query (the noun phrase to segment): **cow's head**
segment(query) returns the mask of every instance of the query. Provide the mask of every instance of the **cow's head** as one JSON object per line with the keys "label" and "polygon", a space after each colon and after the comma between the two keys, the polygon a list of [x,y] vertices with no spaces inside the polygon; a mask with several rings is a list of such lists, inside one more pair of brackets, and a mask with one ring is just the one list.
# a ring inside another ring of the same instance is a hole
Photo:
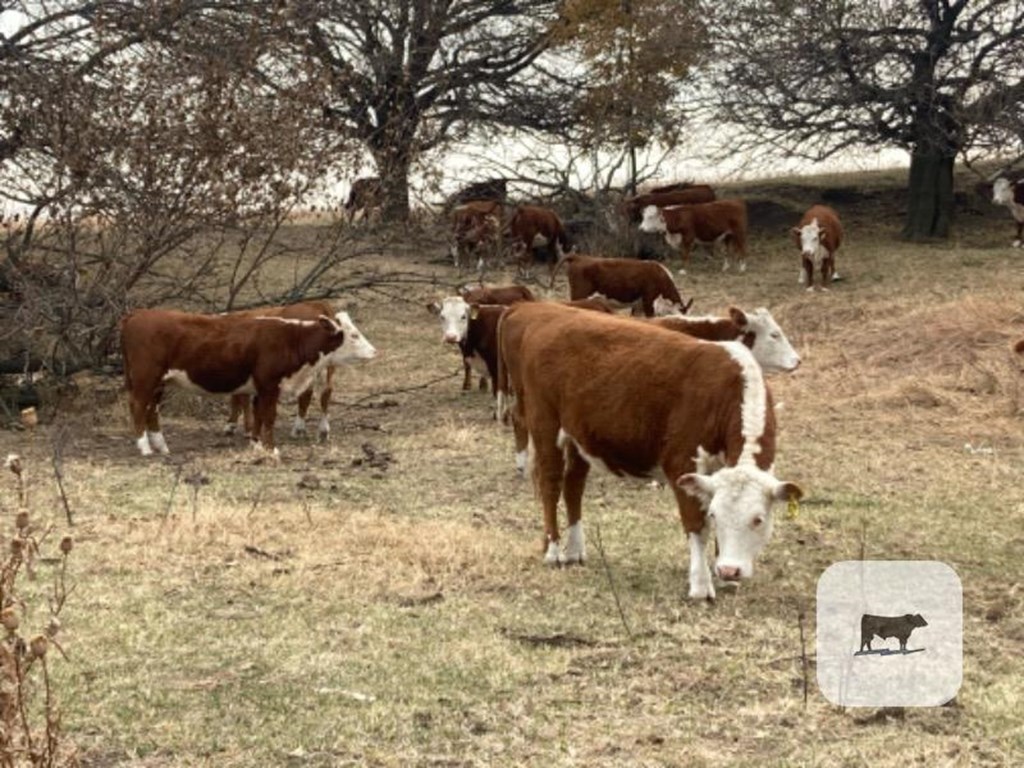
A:
{"label": "cow's head", "polygon": [[440,305],[435,302],[432,306],[433,310],[439,315],[442,327],[442,338],[445,343],[457,344],[465,340],[471,315],[471,306],[461,296],[445,297]]}
{"label": "cow's head", "polygon": [[377,353],[376,349],[357,328],[346,311],[338,311],[334,317],[334,322],[343,332],[345,337],[342,345],[332,352],[330,356],[330,364],[335,365],[350,362],[373,359]]}
{"label": "cow's head", "polygon": [[921,614],[907,614],[903,617],[909,624],[910,626],[917,627],[921,627],[928,626],[927,621],[923,618]]}
{"label": "cow's head", "polygon": [[693,302],[693,298],[688,302],[683,303],[675,302],[660,295],[653,300],[653,311],[655,317],[681,317],[686,315]]}
{"label": "cow's head", "polygon": [[825,237],[825,230],[820,226],[816,217],[811,222],[801,227],[795,227],[791,230],[797,243],[800,248],[802,256],[809,259],[813,259]]}
{"label": "cow's head", "polygon": [[1001,205],[1011,205],[1014,201],[1013,186],[1009,179],[1002,177],[998,177],[993,184],[993,203]]}
{"label": "cow's head", "polygon": [[687,473],[678,478],[677,483],[683,490],[700,501],[709,519],[714,521],[718,554],[715,564],[715,572],[723,581],[735,581],[752,577],[754,570],[754,560],[769,540],[772,532],[771,506],[775,502],[801,499],[803,492],[795,483],[778,480],[769,472],[760,469],[753,464],[744,462],[733,467],[725,467],[711,474]]}
{"label": "cow's head", "polygon": [[768,309],[762,307],[748,313],[736,307],[729,307],[729,316],[744,335],[743,339],[764,371],[771,373],[794,371],[801,363],[800,355],[794,349]]}
{"label": "cow's head", "polygon": [[642,219],[638,229],[643,232],[654,233],[664,233],[666,230],[666,224],[664,216],[659,208],[654,205],[648,205],[643,211]]}

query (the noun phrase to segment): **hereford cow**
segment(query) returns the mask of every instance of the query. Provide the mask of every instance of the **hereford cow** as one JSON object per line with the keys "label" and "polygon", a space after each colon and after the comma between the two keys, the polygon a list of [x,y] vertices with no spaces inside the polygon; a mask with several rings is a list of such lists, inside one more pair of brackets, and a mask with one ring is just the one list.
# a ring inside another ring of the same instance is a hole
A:
{"label": "hereford cow", "polygon": [[[513,419],[525,425],[530,441],[535,485],[543,506],[546,563],[581,562],[585,557],[581,502],[587,476],[593,464],[619,476],[639,478],[664,477],[671,483],[690,544],[690,598],[713,598],[715,593],[705,554],[710,520],[715,522],[718,555],[714,571],[726,582],[751,577],[755,558],[771,536],[771,503],[801,497],[802,491],[793,483],[778,481],[770,471],[775,458],[775,423],[772,399],[750,350],[738,342],[709,343],[630,319],[542,303],[523,303],[507,309],[499,330],[499,378],[506,377],[513,402]],[[562,549],[556,513],[559,496],[564,496],[568,518],[568,540]],[[721,467],[708,473],[711,460]]]}
{"label": "hereford cow", "polygon": [[746,268],[747,215],[745,202],[741,200],[718,200],[713,202],[660,209],[652,204],[644,209],[640,230],[646,232],[661,232],[671,247],[680,249],[684,269],[688,264],[693,243],[712,244],[725,241],[727,249],[723,270],[727,270],[730,263],[729,256],[730,252],[738,262],[739,271],[743,272]]}
{"label": "hereford cow", "polygon": [[754,357],[766,373],[789,372],[795,371],[801,362],[799,355],[792,346],[768,309],[762,307],[748,313],[736,307],[729,308],[727,317],[689,317],[665,312],[661,301],[656,301],[656,314],[665,315],[649,319],[650,323],[697,338],[709,341],[739,341],[750,349]]}
{"label": "hereford cow", "polygon": [[1017,225],[1016,238],[1013,243],[1013,247],[1021,247],[1024,242],[1024,181],[1013,182],[1003,176],[996,179],[993,185],[993,203],[1004,205],[1009,209]]}
{"label": "hereford cow", "polygon": [[861,621],[861,640],[860,651],[871,651],[872,638],[876,635],[884,640],[890,637],[896,637],[900,645],[900,650],[905,651],[908,639],[915,628],[929,626],[920,614],[906,614],[902,616],[890,617],[863,614]]}
{"label": "hereford cow", "polygon": [[468,202],[454,209],[451,215],[453,245],[450,250],[454,265],[461,271],[472,254],[477,254],[477,269],[482,272],[488,256],[494,261],[501,253],[501,234],[503,215],[503,204],[499,201],[481,201]]}
{"label": "hereford cow", "polygon": [[571,300],[586,299],[596,293],[622,306],[633,306],[640,303],[645,316],[655,315],[655,301],[660,297],[672,303],[671,309],[667,304],[665,311],[678,311],[685,314],[691,303],[684,303],[669,271],[661,264],[630,259],[602,258],[573,254],[561,260],[552,274],[552,287],[558,267],[565,262]]}
{"label": "hereford cow", "polygon": [[[233,317],[275,317],[300,320],[316,320],[322,315],[332,317],[345,333],[345,341],[339,355],[348,362],[373,359],[377,351],[354,324],[346,311],[336,311],[332,302],[315,300],[285,306],[250,309],[231,313]],[[291,430],[292,438],[306,434],[306,418],[315,390],[317,391],[321,414],[317,432],[319,440],[326,441],[330,435],[329,406],[333,388],[333,381],[336,365],[328,364],[309,383],[309,387],[297,393],[297,411]],[[246,435],[253,436],[251,398],[249,394],[236,394],[231,397],[231,409],[225,429],[226,434],[236,432],[238,417],[242,415]]]}
{"label": "hereford cow", "polygon": [[512,247],[517,254],[522,272],[529,273],[534,261],[534,250],[538,248],[553,248],[555,253],[551,263],[554,264],[572,249],[572,244],[558,215],[553,211],[544,207],[523,205],[516,208],[507,226],[507,234]]}
{"label": "hereford cow", "polygon": [[502,286],[478,286],[466,285],[459,289],[459,294],[467,303],[511,305],[520,301],[534,301],[535,297],[528,287],[516,284]]}
{"label": "hereford cow", "polygon": [[815,268],[820,269],[822,290],[827,290],[832,281],[835,267],[835,254],[841,244],[843,232],[839,217],[835,210],[826,205],[813,205],[803,216],[798,225],[791,230],[796,244],[801,250],[801,270],[799,280],[800,284],[807,284],[807,291],[813,291],[813,277]]}
{"label": "hereford cow", "polygon": [[622,212],[628,221],[635,223],[641,220],[642,213],[649,206],[660,208],[711,202],[716,200],[716,195],[710,186],[702,184],[694,184],[684,188],[665,191],[656,190],[627,199],[622,204]]}
{"label": "hereford cow", "polygon": [[371,212],[382,204],[383,198],[383,187],[380,177],[363,177],[357,179],[352,183],[348,197],[344,205],[345,215],[349,223],[353,222],[358,214],[362,214],[363,220],[368,220]]}
{"label": "hereford cow", "polygon": [[309,388],[310,382],[325,366],[342,364],[349,351],[344,348],[346,334],[335,319],[324,315],[313,321],[275,318],[198,315],[174,311],[141,309],[130,313],[121,322],[121,337],[126,385],[137,445],[143,455],[169,452],[161,430],[158,409],[166,383],[174,383],[205,394],[255,394],[253,434],[257,444],[277,454],[272,435],[278,398],[283,393],[298,394]]}

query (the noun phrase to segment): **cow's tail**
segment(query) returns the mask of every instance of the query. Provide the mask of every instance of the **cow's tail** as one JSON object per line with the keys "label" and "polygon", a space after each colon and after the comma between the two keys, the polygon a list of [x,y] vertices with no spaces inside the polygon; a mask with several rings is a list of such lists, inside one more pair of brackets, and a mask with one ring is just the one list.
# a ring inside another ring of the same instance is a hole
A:
{"label": "cow's tail", "polygon": [[122,362],[125,390],[131,393],[132,389],[131,373],[124,337],[124,327],[131,315],[130,313],[122,316],[118,323],[118,332],[120,339],[120,343],[122,358]]}
{"label": "cow's tail", "polygon": [[507,366],[504,359],[503,330],[504,323],[507,312],[503,312],[498,319],[496,331],[497,355],[497,367],[495,385],[496,391],[495,418],[503,424],[508,425],[509,421],[509,414],[511,402],[509,390],[509,382]]}

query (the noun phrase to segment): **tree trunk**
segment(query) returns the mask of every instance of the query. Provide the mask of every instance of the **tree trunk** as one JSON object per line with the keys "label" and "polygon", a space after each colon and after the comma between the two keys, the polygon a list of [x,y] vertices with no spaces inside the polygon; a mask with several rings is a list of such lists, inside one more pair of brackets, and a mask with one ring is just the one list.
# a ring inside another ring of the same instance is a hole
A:
{"label": "tree trunk", "polygon": [[915,150],[912,154],[909,178],[907,216],[902,234],[905,239],[916,241],[948,237],[953,213],[953,172],[955,156],[939,150]]}
{"label": "tree trunk", "polygon": [[381,181],[383,195],[382,210],[382,220],[386,222],[407,222],[410,213],[409,194],[410,152],[406,147],[388,146],[373,153]]}

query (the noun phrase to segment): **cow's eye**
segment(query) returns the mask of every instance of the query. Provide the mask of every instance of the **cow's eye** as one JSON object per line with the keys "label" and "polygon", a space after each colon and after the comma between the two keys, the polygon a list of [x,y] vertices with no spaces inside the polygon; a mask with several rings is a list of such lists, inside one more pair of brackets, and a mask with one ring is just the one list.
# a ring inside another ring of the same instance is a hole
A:
{"label": "cow's eye", "polygon": [[774,340],[779,340],[781,337],[780,333],[774,332],[770,334],[770,338]]}
{"label": "cow's eye", "polygon": [[752,521],[751,525],[755,528],[761,526],[764,522],[764,516],[756,516]]}

